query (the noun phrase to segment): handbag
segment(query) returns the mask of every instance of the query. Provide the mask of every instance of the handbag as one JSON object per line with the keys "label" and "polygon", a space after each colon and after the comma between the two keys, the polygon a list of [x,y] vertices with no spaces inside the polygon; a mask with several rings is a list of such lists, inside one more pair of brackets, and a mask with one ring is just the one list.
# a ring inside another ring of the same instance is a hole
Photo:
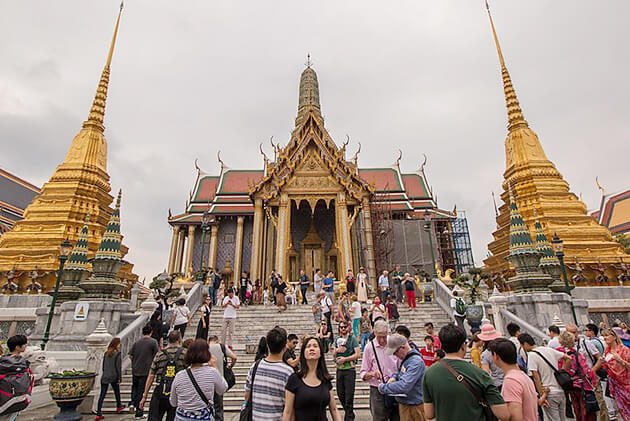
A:
{"label": "handbag", "polygon": [[[397,406],[397,403],[394,397],[383,393],[384,408],[389,409],[393,408]],[[384,382],[384,374],[381,367],[376,351],[373,339],[370,343],[371,343],[373,350],[374,355],[377,365],[378,368],[381,375],[381,378]]]}
{"label": "handbag", "polygon": [[230,390],[236,383],[236,379],[235,375],[233,371],[229,366],[227,360],[226,349],[224,345],[220,344],[221,349],[223,354],[223,376],[228,386],[227,390]]}
{"label": "handbag", "polygon": [[559,386],[565,391],[569,392],[575,390],[573,385],[574,379],[566,370],[562,369],[558,369],[551,364],[544,356],[535,350],[531,352],[533,352],[542,358],[552,369],[554,373],[554,376]]}
{"label": "handbag", "polygon": [[191,383],[199,396],[207,407],[203,410],[199,411],[194,411],[196,414],[191,417],[192,418],[202,420],[212,420],[214,415],[214,406],[210,402],[199,386],[197,382],[192,373],[191,368],[187,368],[186,371]]}
{"label": "handbag", "polygon": [[492,411],[487,401],[488,400],[483,399],[479,392],[470,385],[466,378],[451,366],[442,359],[438,361],[442,366],[446,368],[449,373],[460,383],[464,385],[466,389],[470,392],[482,408],[483,415],[486,421],[496,421],[498,420]]}
{"label": "handbag", "polygon": [[253,391],[254,381],[258,366],[263,359],[259,359],[254,365],[252,370],[251,383],[250,382],[251,388],[249,402],[247,401],[244,402],[241,408],[240,414],[239,421],[253,421],[253,417],[252,404],[251,404],[253,397]]}

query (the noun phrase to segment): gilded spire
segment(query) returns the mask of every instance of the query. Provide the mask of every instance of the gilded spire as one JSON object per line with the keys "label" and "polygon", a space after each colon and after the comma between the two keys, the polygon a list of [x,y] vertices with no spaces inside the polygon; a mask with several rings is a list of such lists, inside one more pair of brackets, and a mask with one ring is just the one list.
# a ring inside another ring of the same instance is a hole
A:
{"label": "gilded spire", "polygon": [[486,1],[486,7],[489,18],[494,39],[500,63],[507,109],[508,115],[508,131],[523,127],[528,127],[528,124],[524,117],[514,88],[508,71],[506,66],[492,17],[487,0]]}
{"label": "gilded spire", "polygon": [[94,99],[87,120],[83,123],[83,127],[91,126],[103,133],[104,131],[104,127],[103,123],[104,119],[110,72],[110,67],[115,47],[118,30],[123,7],[123,3],[121,2],[118,16],[116,22],[108,54],[106,63],[102,72]]}
{"label": "gilded spire", "polygon": [[303,121],[309,111],[313,111],[321,116],[321,112],[319,96],[319,89],[317,75],[313,69],[309,53],[306,65],[306,69],[302,72],[300,80],[299,95],[298,114],[296,120],[296,126]]}
{"label": "gilded spire", "polygon": [[122,190],[119,190],[115,207],[112,213],[109,221],[96,254],[95,259],[109,259],[120,260],[121,256],[120,250],[121,246],[120,219],[120,207]]}
{"label": "gilded spire", "polygon": [[528,253],[533,253],[534,251],[531,235],[518,209],[511,187],[509,188],[510,207],[510,230],[509,253],[510,256]]}
{"label": "gilded spire", "polygon": [[89,229],[90,215],[89,212],[86,216],[84,225],[82,229],[71,253],[68,258],[68,262],[65,266],[66,270],[88,270],[88,237]]}

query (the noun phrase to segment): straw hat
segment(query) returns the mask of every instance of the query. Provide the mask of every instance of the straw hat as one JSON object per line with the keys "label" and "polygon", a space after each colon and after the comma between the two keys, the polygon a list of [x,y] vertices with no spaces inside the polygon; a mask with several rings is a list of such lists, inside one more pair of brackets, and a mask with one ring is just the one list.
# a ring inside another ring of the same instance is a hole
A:
{"label": "straw hat", "polygon": [[495,339],[499,338],[503,336],[502,333],[498,332],[493,325],[488,323],[481,326],[481,333],[478,334],[478,338],[483,341],[491,341]]}

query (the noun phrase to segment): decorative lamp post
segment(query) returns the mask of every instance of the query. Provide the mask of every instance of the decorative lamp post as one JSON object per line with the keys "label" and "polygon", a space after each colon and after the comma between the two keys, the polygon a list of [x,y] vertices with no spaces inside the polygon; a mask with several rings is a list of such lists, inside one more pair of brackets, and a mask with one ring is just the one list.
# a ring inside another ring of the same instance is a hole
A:
{"label": "decorative lamp post", "polygon": [[428,233],[431,256],[432,261],[431,270],[431,274],[433,280],[436,277],[435,264],[435,255],[433,246],[432,235],[432,222],[431,213],[427,210],[424,214],[424,221],[425,219],[424,230]]}
{"label": "decorative lamp post", "polygon": [[561,270],[565,287],[565,292],[570,296],[571,300],[570,304],[573,317],[575,324],[578,325],[578,322],[574,306],[572,299],[571,288],[569,284],[566,269],[564,262],[563,241],[558,237],[557,233],[554,233],[551,243],[556,256],[560,262]]}
{"label": "decorative lamp post", "polygon": [[47,322],[41,346],[41,350],[45,350],[46,345],[49,340],[49,334],[57,298],[58,291],[60,286],[60,281],[62,277],[65,263],[68,257],[72,250],[72,245],[67,238],[60,244],[59,268],[57,273],[56,280],[48,315]]}
{"label": "decorative lamp post", "polygon": [[199,271],[197,273],[197,278],[196,280],[203,283],[205,280],[207,270],[204,265],[205,249],[205,241],[206,235],[210,227],[210,215],[207,209],[203,214],[201,220],[201,258]]}

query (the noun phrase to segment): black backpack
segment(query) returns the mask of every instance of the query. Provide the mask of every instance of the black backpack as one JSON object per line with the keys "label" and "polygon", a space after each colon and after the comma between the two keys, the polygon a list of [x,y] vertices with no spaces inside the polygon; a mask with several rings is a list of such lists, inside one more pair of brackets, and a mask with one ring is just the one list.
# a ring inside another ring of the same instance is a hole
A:
{"label": "black backpack", "polygon": [[[171,395],[171,388],[175,375],[177,371],[177,363],[183,351],[183,348],[179,348],[175,353],[172,359],[168,359],[167,363],[161,376],[156,389],[156,393],[158,393],[158,397],[167,398]],[[168,357],[168,353],[164,349],[162,352]]]}
{"label": "black backpack", "polygon": [[18,356],[8,355],[0,357],[0,415],[13,413],[24,410],[31,402],[31,393],[34,382],[34,377],[32,372],[29,367],[29,363],[25,358]]}

